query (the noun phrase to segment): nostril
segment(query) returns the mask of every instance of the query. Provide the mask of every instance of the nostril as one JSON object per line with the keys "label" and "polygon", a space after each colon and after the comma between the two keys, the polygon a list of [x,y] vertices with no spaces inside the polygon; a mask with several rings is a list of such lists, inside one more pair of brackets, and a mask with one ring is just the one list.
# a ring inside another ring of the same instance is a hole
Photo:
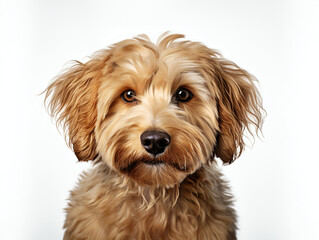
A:
{"label": "nostril", "polygon": [[169,140],[166,138],[162,138],[164,139],[160,139],[157,144],[158,147],[163,148],[167,147],[169,144]]}
{"label": "nostril", "polygon": [[143,145],[146,146],[150,146],[151,145],[151,141],[147,139],[144,139],[142,142]]}

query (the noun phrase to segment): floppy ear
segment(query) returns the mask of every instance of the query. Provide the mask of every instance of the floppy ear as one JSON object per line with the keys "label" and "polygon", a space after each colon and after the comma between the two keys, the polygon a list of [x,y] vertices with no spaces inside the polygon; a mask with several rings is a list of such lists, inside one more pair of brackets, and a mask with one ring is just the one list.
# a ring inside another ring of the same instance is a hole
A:
{"label": "floppy ear", "polygon": [[255,126],[257,134],[260,129],[263,121],[262,114],[263,110],[262,103],[259,93],[254,83],[256,81],[255,77],[250,74],[246,71],[238,67],[236,64],[221,57],[221,55],[213,51],[211,58],[210,68],[213,75],[214,84],[217,88],[217,104],[219,116],[219,134],[217,138],[217,143],[214,152],[224,163],[230,164],[240,156],[244,147],[243,134],[245,129],[247,129],[251,135],[252,133],[249,127],[251,125]]}
{"label": "floppy ear", "polygon": [[96,143],[94,131],[96,121],[97,111],[96,107],[97,103],[97,95],[103,68],[105,68],[106,59],[94,58],[86,63],[77,62],[70,68],[54,80],[54,81],[46,90],[45,103],[49,98],[48,109],[51,115],[57,119],[57,125],[62,125],[64,131],[68,139],[68,144],[74,151],[79,161],[84,161],[93,160],[97,157],[96,148]]}

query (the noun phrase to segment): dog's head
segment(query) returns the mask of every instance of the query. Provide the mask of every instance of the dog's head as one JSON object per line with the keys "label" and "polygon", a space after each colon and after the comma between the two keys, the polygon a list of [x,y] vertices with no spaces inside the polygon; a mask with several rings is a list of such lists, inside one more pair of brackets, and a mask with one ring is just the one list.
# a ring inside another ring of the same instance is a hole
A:
{"label": "dog's head", "polygon": [[64,73],[57,77],[47,90],[46,99],[50,96],[49,109],[52,115],[57,117],[58,123],[62,123],[69,138],[69,142],[80,161],[101,160],[118,172],[132,178],[140,184],[170,186],[182,181],[186,177],[211,160],[216,155],[225,163],[230,163],[240,156],[244,146],[243,132],[251,123],[259,130],[262,120],[261,112],[262,108],[260,96],[254,84],[254,77],[232,62],[225,59],[217,52],[197,42],[176,41],[184,35],[164,35],[155,46],[145,35],[134,39],[122,41],[105,50],[99,51],[86,63],[77,62]]}

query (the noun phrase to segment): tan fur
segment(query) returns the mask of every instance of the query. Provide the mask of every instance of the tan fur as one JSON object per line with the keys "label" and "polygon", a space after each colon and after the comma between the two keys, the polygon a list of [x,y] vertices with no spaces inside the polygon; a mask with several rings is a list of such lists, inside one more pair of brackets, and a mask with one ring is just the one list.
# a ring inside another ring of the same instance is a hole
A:
{"label": "tan fur", "polygon": [[[243,132],[251,124],[260,129],[262,122],[262,109],[260,96],[253,82],[255,78],[232,62],[225,59],[216,51],[208,48],[200,43],[187,41],[176,41],[184,35],[162,35],[157,44],[151,43],[146,35],[137,38],[123,41],[97,53],[86,63],[77,63],[56,79],[47,89],[46,100],[50,97],[49,108],[51,113],[64,128],[69,138],[69,143],[80,161],[94,160],[95,165],[91,171],[83,174],[77,187],[71,193],[65,225],[65,239],[194,239],[212,239],[225,240],[236,239],[236,215],[232,207],[232,200],[228,187],[216,165],[215,156],[221,158],[224,163],[230,163],[239,157],[244,147]],[[171,142],[165,152],[155,158],[146,152],[140,141],[141,134],[148,130],[160,130],[170,134]],[[174,93],[181,87],[186,88],[194,95],[190,102],[178,102],[174,100]],[[137,101],[130,103],[121,99],[121,93],[129,89],[135,90]],[[162,161],[161,165],[151,165],[144,163],[151,160]]]}

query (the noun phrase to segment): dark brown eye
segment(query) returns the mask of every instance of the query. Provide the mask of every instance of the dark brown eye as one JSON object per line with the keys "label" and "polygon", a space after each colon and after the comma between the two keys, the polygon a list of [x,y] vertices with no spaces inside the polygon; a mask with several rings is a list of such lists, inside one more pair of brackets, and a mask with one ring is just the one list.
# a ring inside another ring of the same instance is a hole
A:
{"label": "dark brown eye", "polygon": [[176,91],[175,96],[176,100],[182,102],[187,102],[192,99],[193,96],[191,92],[188,90],[184,88],[180,88]]}
{"label": "dark brown eye", "polygon": [[131,89],[129,90],[124,91],[121,95],[121,98],[126,102],[132,102],[136,101],[136,93],[132,90]]}

